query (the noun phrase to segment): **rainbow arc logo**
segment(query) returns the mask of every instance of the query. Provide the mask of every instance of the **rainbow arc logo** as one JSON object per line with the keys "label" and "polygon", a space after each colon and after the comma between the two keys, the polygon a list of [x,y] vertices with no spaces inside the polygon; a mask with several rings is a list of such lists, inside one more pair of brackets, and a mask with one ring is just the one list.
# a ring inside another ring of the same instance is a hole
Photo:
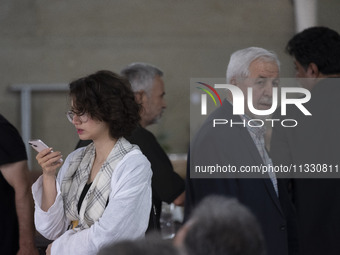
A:
{"label": "rainbow arc logo", "polygon": [[201,97],[201,113],[202,115],[206,115],[207,113],[207,95],[208,94],[211,97],[216,107],[217,105],[217,103],[212,93],[208,90],[209,88],[216,96],[218,99],[221,106],[222,106],[222,102],[220,97],[217,92],[213,87],[208,84],[201,82],[197,82],[197,83],[202,85],[206,87],[207,89],[199,87],[196,87],[199,89],[205,92],[208,93],[206,94],[202,94]]}

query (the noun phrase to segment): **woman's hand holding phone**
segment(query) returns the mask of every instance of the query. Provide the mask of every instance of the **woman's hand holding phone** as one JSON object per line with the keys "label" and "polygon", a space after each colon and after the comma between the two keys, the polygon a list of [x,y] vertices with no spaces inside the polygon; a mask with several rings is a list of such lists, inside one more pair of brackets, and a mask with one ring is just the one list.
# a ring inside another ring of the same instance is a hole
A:
{"label": "woman's hand holding phone", "polygon": [[61,152],[59,151],[54,152],[54,151],[43,142],[41,140],[37,139],[38,140],[33,140],[29,141],[29,144],[38,152],[39,152],[36,157],[37,160],[39,164],[42,168],[44,174],[48,175],[52,175],[55,176],[57,168],[61,166],[63,162]]}
{"label": "woman's hand holding phone", "polygon": [[49,208],[53,205],[57,196],[56,179],[56,172],[57,168],[61,166],[63,162],[61,152],[57,151],[55,153],[52,149],[39,139],[35,140],[30,140],[29,143],[32,147],[34,149],[38,152],[36,158],[43,171],[43,176],[42,174],[43,179],[42,183],[43,187],[43,191],[41,205],[41,209],[46,212],[47,212]]}
{"label": "woman's hand holding phone", "polygon": [[62,158],[61,152],[57,151],[54,152],[51,147],[43,150],[37,154],[36,158],[39,164],[42,168],[44,174],[51,175],[55,176],[57,168],[58,168],[62,165],[63,161],[61,160]]}

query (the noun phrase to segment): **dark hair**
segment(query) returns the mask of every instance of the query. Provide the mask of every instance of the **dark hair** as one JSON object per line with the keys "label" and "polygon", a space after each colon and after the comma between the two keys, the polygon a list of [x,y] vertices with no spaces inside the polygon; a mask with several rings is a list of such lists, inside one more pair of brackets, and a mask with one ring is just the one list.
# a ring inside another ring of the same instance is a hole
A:
{"label": "dark hair", "polygon": [[110,71],[98,71],[98,72],[71,82],[69,86],[70,90],[69,94],[73,101],[73,110],[75,113],[80,115],[86,113],[92,118],[109,123],[110,135],[114,138],[119,138],[125,136],[129,136],[133,130],[137,127],[140,119],[139,110],[140,112],[140,105],[135,102],[131,86],[128,80]]}
{"label": "dark hair", "polygon": [[184,239],[184,246],[185,250],[188,255],[239,255],[265,255],[264,240],[260,226],[255,217],[249,210],[235,199],[228,198],[216,195],[210,195],[202,200],[191,216],[188,231]]}
{"label": "dark hair", "polygon": [[315,63],[317,66],[320,72],[327,75],[340,73],[340,35],[335,31],[331,29],[324,27],[312,27],[302,31],[294,36],[288,43],[286,47],[286,51],[291,55],[306,69],[310,63]]}

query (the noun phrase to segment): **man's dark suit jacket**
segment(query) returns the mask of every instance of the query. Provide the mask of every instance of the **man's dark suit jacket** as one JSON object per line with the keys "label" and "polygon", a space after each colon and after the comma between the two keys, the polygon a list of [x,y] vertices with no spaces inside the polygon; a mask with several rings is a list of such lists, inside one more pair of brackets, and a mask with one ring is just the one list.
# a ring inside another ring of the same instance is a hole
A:
{"label": "man's dark suit jacket", "polygon": [[[287,195],[286,190],[281,190],[279,184],[280,201],[276,194],[271,181],[269,178],[246,178],[191,178],[188,169],[186,183],[186,198],[185,217],[188,218],[193,208],[205,197],[211,194],[223,195],[229,197],[235,197],[252,211],[257,218],[262,228],[266,244],[267,255],[282,255],[293,254],[296,249],[296,239],[294,225],[294,212]],[[209,165],[234,166],[238,169],[242,166],[262,165],[263,161],[246,127],[239,125],[232,126],[228,125],[218,125],[213,128],[212,119],[225,119],[240,123],[242,118],[232,115],[232,106],[229,102],[225,100],[222,106],[213,112],[208,118],[200,129],[191,143],[190,152],[190,167],[194,170],[196,166]],[[289,241],[291,246],[287,247]]]}
{"label": "man's dark suit jacket", "polygon": [[[340,166],[340,152],[339,148],[340,136],[340,79],[327,79],[319,82],[311,91],[311,100],[307,103],[303,105],[311,112],[312,116],[305,116],[294,106],[287,108],[287,115],[283,118],[292,118],[298,120],[298,125],[294,128],[284,128],[280,126],[275,126],[273,130],[271,144],[271,154],[274,164],[293,164],[298,165],[309,164],[323,164],[332,165],[334,171],[336,165]],[[300,246],[300,254],[305,255],[318,255],[322,254],[333,255],[340,254],[340,171],[338,177],[329,179],[291,179],[291,194],[297,213],[298,219]],[[282,118],[278,113],[273,118]],[[311,177],[316,174],[310,174]]]}

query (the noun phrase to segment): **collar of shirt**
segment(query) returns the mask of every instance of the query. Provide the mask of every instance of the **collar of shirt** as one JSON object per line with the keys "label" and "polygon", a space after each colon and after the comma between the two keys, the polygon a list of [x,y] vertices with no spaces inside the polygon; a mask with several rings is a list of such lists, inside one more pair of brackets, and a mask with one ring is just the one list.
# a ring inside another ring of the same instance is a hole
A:
{"label": "collar of shirt", "polygon": [[[258,139],[263,139],[266,131],[266,127],[264,125],[262,126],[256,126],[254,125],[250,126],[248,122],[252,120],[246,115],[240,115],[241,119],[245,121],[245,124],[249,132],[253,135]],[[253,122],[257,123],[254,121],[253,121]]]}
{"label": "collar of shirt", "polygon": [[[265,165],[270,166],[268,165],[272,165],[272,162],[266,150],[265,145],[264,137],[266,130],[265,126],[250,126],[248,121],[252,120],[246,115],[240,115],[241,119],[246,123],[247,129],[253,141],[256,146],[259,153]],[[278,197],[279,194],[278,191],[276,175],[274,171],[268,171],[268,175],[272,182],[275,191]]]}

